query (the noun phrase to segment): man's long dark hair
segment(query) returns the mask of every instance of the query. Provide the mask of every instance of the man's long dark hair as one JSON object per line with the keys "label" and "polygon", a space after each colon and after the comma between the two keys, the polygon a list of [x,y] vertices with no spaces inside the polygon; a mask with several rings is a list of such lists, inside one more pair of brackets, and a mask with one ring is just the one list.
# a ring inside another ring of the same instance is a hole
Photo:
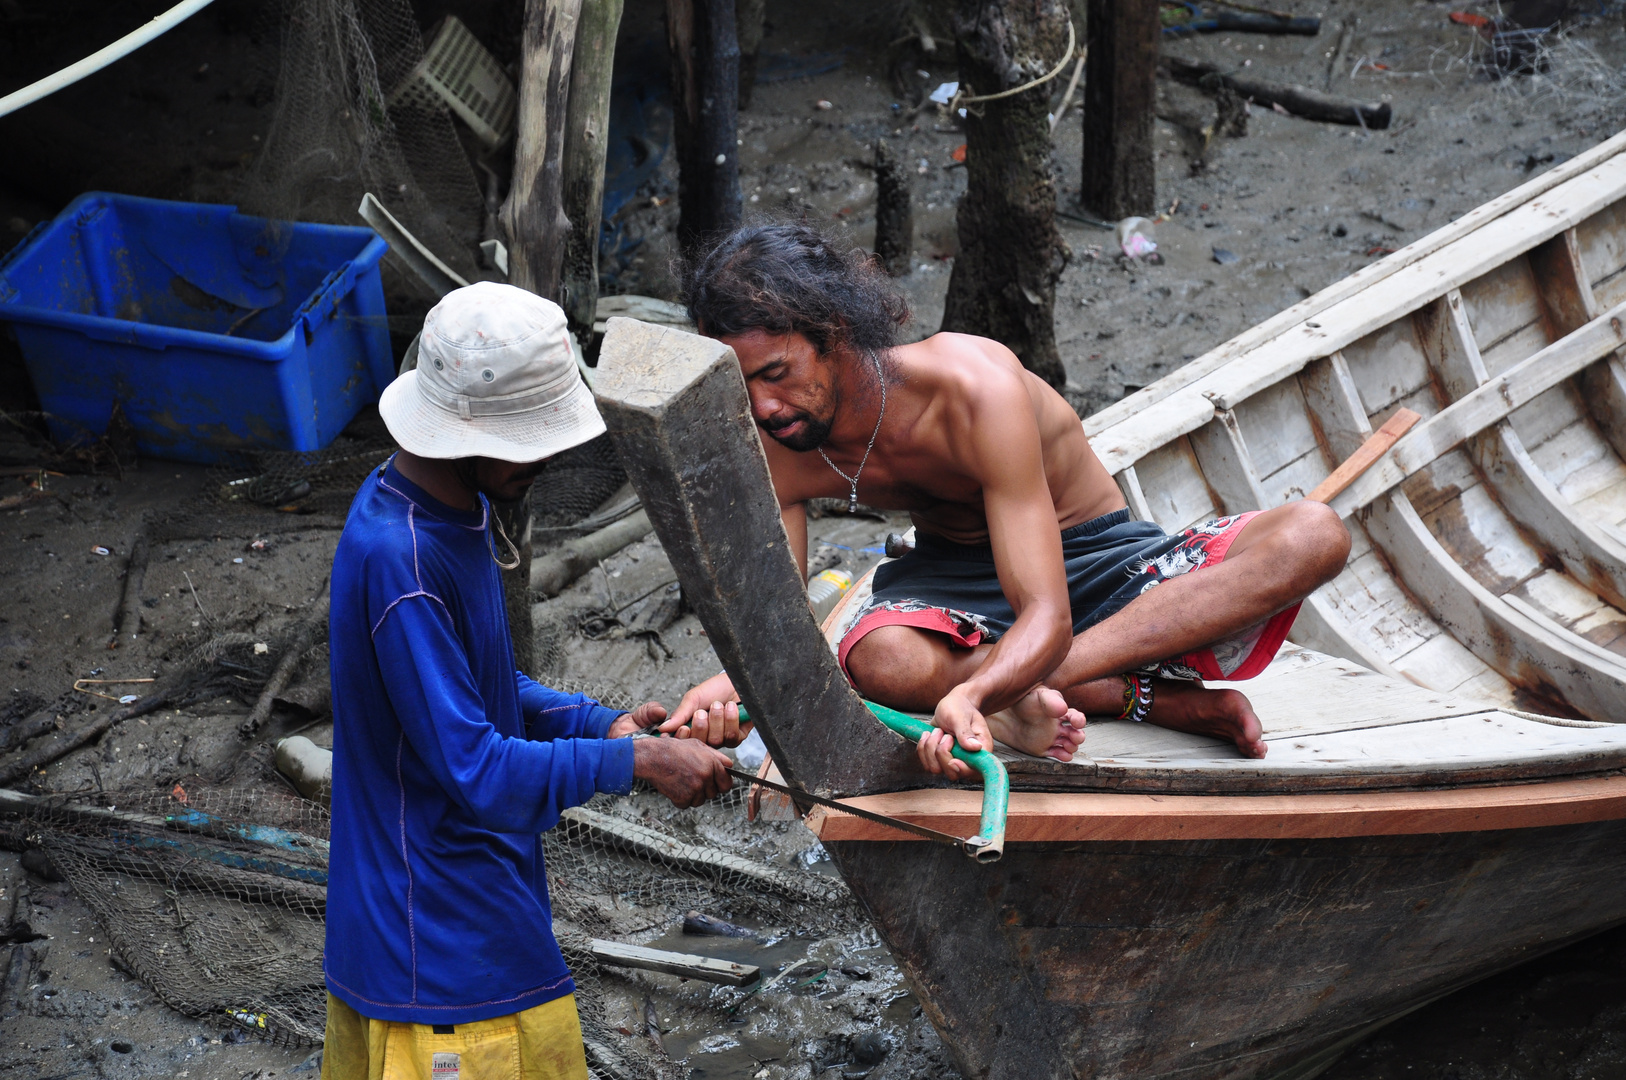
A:
{"label": "man's long dark hair", "polygon": [[860,249],[840,247],[807,224],[771,224],[744,227],[709,246],[689,263],[684,274],[685,298],[690,314],[703,334],[714,337],[733,336],[756,328],[774,334],[801,332],[822,355],[842,347],[881,357],[896,344],[898,329],[910,319],[910,307],[871,258]]}

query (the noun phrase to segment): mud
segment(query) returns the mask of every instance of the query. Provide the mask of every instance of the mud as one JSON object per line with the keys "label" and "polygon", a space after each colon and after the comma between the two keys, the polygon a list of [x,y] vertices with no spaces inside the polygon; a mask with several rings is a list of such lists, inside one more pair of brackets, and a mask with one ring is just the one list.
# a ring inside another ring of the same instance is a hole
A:
{"label": "mud", "polygon": [[[1246,138],[1218,137],[1195,170],[1192,140],[1169,122],[1158,123],[1158,206],[1180,205],[1156,233],[1163,264],[1129,263],[1115,256],[1111,233],[1064,217],[1060,225],[1074,256],[1058,290],[1056,331],[1075,404],[1087,413],[1164,374],[1258,321],[1595,143],[1626,124],[1626,28],[1615,2],[1554,47],[1547,77],[1489,80],[1473,58],[1473,31],[1446,21],[1455,4],[1327,0],[1316,39],[1209,36],[1168,46],[1189,58],[1241,62],[1260,77],[1323,87],[1340,20],[1361,19],[1330,86],[1334,92],[1393,104],[1396,122],[1385,132],[1317,124],[1253,108]],[[197,468],[150,461],[121,477],[48,477],[49,496],[0,515],[0,710],[18,719],[27,701],[50,704],[70,727],[112,704],[71,690],[74,678],[147,678],[173,669],[214,622],[242,622],[267,635],[281,631],[320,587],[337,534],[280,523],[264,550],[249,546],[258,526],[233,518],[214,533],[155,549],[144,592],[149,633],[131,648],[107,650],[123,564],[142,513],[194,510],[211,481]],[[807,218],[870,244],[875,180],[864,164],[877,137],[914,165],[914,269],[897,280],[916,306],[915,337],[935,330],[956,245],[953,208],[965,180],[952,152],[965,141],[954,118],[914,106],[920,92],[957,77],[945,24],[935,54],[888,54],[898,29],[889,10],[844,0],[815,7],[770,2],[760,85],[739,129],[747,218]],[[167,198],[231,201],[268,121],[276,39],[249,0],[224,0],[156,44],[46,104],[0,121],[0,247],[87,190],[99,188]],[[797,988],[795,978],[752,998],[652,974],[606,977],[613,1017],[640,1040],[647,995],[669,1051],[700,1076],[861,1075],[878,1049],[865,1032],[885,1036],[877,1079],[957,1076],[891,961],[865,926],[825,939],[788,938],[762,926],[770,943],[682,936],[674,925],[656,944],[763,964],[768,973],[810,958],[826,965],[826,978]],[[308,1052],[246,1041],[226,1023],[183,1018],[112,965],[96,923],[73,894],[0,851],[0,914],[49,936],[0,951],[0,1077],[307,1077]],[[1616,930],[1504,974],[1413,1014],[1356,1047],[1327,1075],[1342,1080],[1626,1077],[1626,931]],[[32,779],[53,788],[126,786],[225,767],[253,746],[235,733],[252,702],[229,697],[131,722]],[[652,637],[567,637],[548,674],[668,702],[718,666],[697,619],[687,613]],[[54,13],[36,24],[0,12],[0,93],[123,33],[164,5],[18,2],[23,13]],[[673,175],[670,154],[621,219],[637,245],[606,270],[614,290],[672,296]],[[632,547],[542,607],[542,617],[619,607],[630,620],[676,576],[652,538]],[[897,519],[832,514],[813,521],[815,564],[864,570]],[[797,823],[746,823],[736,809],[714,808],[704,826],[715,841],[818,865],[811,837]],[[623,65],[664,62],[659,2],[631,0],[620,40]],[[1074,213],[1081,151],[1076,107],[1055,131],[1063,208]],[[0,408],[28,408],[30,398],[9,338],[0,330]],[[451,8],[487,40],[505,24],[488,5],[421,3],[424,24]],[[309,725],[312,717],[279,706],[267,738]],[[391,294],[391,312],[409,322],[422,297]],[[1193,93],[1172,90],[1172,108],[1212,108]],[[24,491],[21,480],[4,476],[0,496]],[[891,80],[895,60],[909,86],[901,96]]]}

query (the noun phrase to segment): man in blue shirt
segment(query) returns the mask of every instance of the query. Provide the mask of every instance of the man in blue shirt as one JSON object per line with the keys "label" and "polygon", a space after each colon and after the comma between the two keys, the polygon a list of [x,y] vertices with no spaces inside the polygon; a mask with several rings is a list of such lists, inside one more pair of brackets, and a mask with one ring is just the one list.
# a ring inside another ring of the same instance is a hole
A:
{"label": "man in blue shirt", "polygon": [[519,562],[487,501],[520,498],[548,457],[605,431],[576,366],[558,306],[515,287],[483,282],[448,294],[427,316],[417,366],[386,389],[379,409],[402,450],[364,482],[352,505],[333,565],[330,646],[335,728],[332,842],[324,965],[329,999],[323,1080],[494,1080],[587,1077],[570,976],[553,935],[539,834],[598,792],[627,792],[635,777],[646,779],[678,806],[695,806],[729,788],[725,756],[697,741],[621,738],[664,719],[667,710],[653,701],[627,715],[538,685],[516,669],[499,572]]}

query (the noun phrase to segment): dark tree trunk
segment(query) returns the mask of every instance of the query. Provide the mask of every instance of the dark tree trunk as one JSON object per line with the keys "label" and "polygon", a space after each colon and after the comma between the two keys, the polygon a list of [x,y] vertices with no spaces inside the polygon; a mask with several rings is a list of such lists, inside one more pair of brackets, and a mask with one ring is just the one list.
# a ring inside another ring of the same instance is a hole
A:
{"label": "dark tree trunk", "polygon": [[740,55],[736,34],[734,0],[666,0],[668,41],[671,52],[675,147],[679,166],[679,244],[687,254],[708,238],[735,229],[740,224],[741,206],[737,150],[737,109]]}
{"label": "dark tree trunk", "polygon": [[910,273],[913,232],[912,205],[908,171],[883,137],[875,143],[875,165],[877,189],[875,252],[877,258],[889,275],[900,276]]}
{"label": "dark tree trunk", "polygon": [[1157,0],[1088,0],[1086,34],[1088,53],[1084,99],[1081,204],[1101,217],[1111,221],[1134,215],[1149,215],[1155,211],[1155,163],[1153,137],[1156,103],[1156,73],[1161,27]]}
{"label": "dark tree trunk", "polygon": [[582,0],[526,0],[513,179],[500,219],[508,235],[509,277],[515,285],[557,302],[559,298],[565,245],[571,226],[563,207],[563,167],[568,94],[575,34]]}
{"label": "dark tree trunk", "polygon": [[[942,330],[987,336],[1010,346],[1025,366],[1057,388],[1067,379],[1055,342],[1053,322],[1055,287],[1070,254],[1055,225],[1056,189],[1052,168],[1046,84],[1007,98],[970,105],[965,119],[967,186],[956,215],[959,244],[946,298]],[[1064,55],[1068,33],[1068,11],[1062,0],[963,0],[955,20],[961,87],[966,94],[985,95],[1018,87],[1047,73]]]}
{"label": "dark tree trunk", "polygon": [[738,44],[740,52],[738,105],[741,110],[749,108],[756,79],[757,61],[762,39],[765,10],[765,0],[736,0],[736,21]]}
{"label": "dark tree trunk", "polygon": [[565,247],[563,275],[563,306],[575,335],[584,344],[590,341],[598,292],[598,257],[612,72],[617,32],[622,15],[623,0],[583,0],[573,55],[563,169],[563,194],[565,211],[573,226]]}

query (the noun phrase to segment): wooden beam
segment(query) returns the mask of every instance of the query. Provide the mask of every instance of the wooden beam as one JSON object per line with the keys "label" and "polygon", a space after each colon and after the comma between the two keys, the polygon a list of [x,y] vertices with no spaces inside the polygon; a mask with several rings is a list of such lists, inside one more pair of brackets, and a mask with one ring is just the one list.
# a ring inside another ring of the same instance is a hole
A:
{"label": "wooden beam", "polygon": [[742,375],[731,349],[715,340],[618,317],[607,324],[595,390],[612,439],[685,591],[788,783],[816,791],[823,786],[838,796],[921,785],[912,746],[876,722],[840,671],[807,606],[804,585],[789,547]]}
{"label": "wooden beam", "polygon": [[[1469,787],[1427,791],[1231,796],[1015,792],[1011,797],[1006,837],[1011,844],[1187,840],[1296,839],[1453,833],[1534,828],[1626,819],[1626,775],[1492,787]],[[955,835],[977,828],[981,797],[975,792],[948,789],[875,795],[853,800],[861,808]],[[825,843],[844,840],[912,842],[918,837],[821,806],[811,809],[804,822]]]}
{"label": "wooden beam", "polygon": [[1543,349],[1463,397],[1409,432],[1374,466],[1332,502],[1342,517],[1364,506],[1477,433],[1505,418],[1508,414],[1626,344],[1626,303],[1622,303],[1573,333]]}
{"label": "wooden beam", "polygon": [[606,965],[651,970],[721,985],[736,986],[750,985],[760,980],[760,968],[755,965],[741,964],[698,955],[665,951],[600,939],[591,939],[590,950],[593,958]]}
{"label": "wooden beam", "polygon": [[507,238],[510,282],[556,302],[559,297],[564,246],[572,224],[564,213],[562,194],[566,119],[574,42],[582,0],[526,0],[522,40],[522,53],[513,180],[500,216]]}
{"label": "wooden beam", "polygon": [[[1361,506],[1360,521],[1393,570],[1394,576],[1458,642],[1512,683],[1568,705],[1584,715],[1602,721],[1616,720],[1626,709],[1626,659],[1608,652],[1543,616],[1491,593],[1454,560],[1424,524],[1404,492],[1393,490]],[[1321,428],[1361,430],[1367,417],[1348,373],[1326,385],[1327,393],[1305,397]],[[1432,424],[1497,383],[1493,381],[1416,428],[1391,450],[1391,456]],[[1520,371],[1523,363],[1503,374],[1503,379]],[[1344,366],[1341,355],[1332,358],[1336,367]],[[1334,501],[1335,508],[1353,489]],[[1355,485],[1367,482],[1371,471]],[[1437,454],[1418,467],[1426,467]]]}
{"label": "wooden beam", "polygon": [[[1626,546],[1580,514],[1534,462],[1511,423],[1505,419],[1466,440],[1466,448],[1488,486],[1511,519],[1540,541],[1542,554],[1554,553],[1573,577],[1617,607],[1626,607]],[[1454,290],[1435,303],[1413,315],[1419,341],[1435,378],[1451,397],[1461,399],[1490,379],[1462,305],[1461,294]],[[1579,318],[1584,325],[1593,304],[1566,304],[1567,318]],[[1538,282],[1544,273],[1560,276],[1562,270],[1538,266]]]}
{"label": "wooden beam", "polygon": [[616,41],[624,0],[581,0],[581,10],[571,67],[562,177],[564,212],[571,224],[563,255],[562,304],[573,332],[585,347],[592,336],[598,290],[598,259],[612,76]]}
{"label": "wooden beam", "polygon": [[1154,126],[1156,101],[1156,71],[1161,32],[1159,5],[1151,0],[1087,0],[1086,43],[1089,59],[1085,76],[1081,203],[1101,217],[1114,221],[1132,215],[1149,215],[1156,210]]}

